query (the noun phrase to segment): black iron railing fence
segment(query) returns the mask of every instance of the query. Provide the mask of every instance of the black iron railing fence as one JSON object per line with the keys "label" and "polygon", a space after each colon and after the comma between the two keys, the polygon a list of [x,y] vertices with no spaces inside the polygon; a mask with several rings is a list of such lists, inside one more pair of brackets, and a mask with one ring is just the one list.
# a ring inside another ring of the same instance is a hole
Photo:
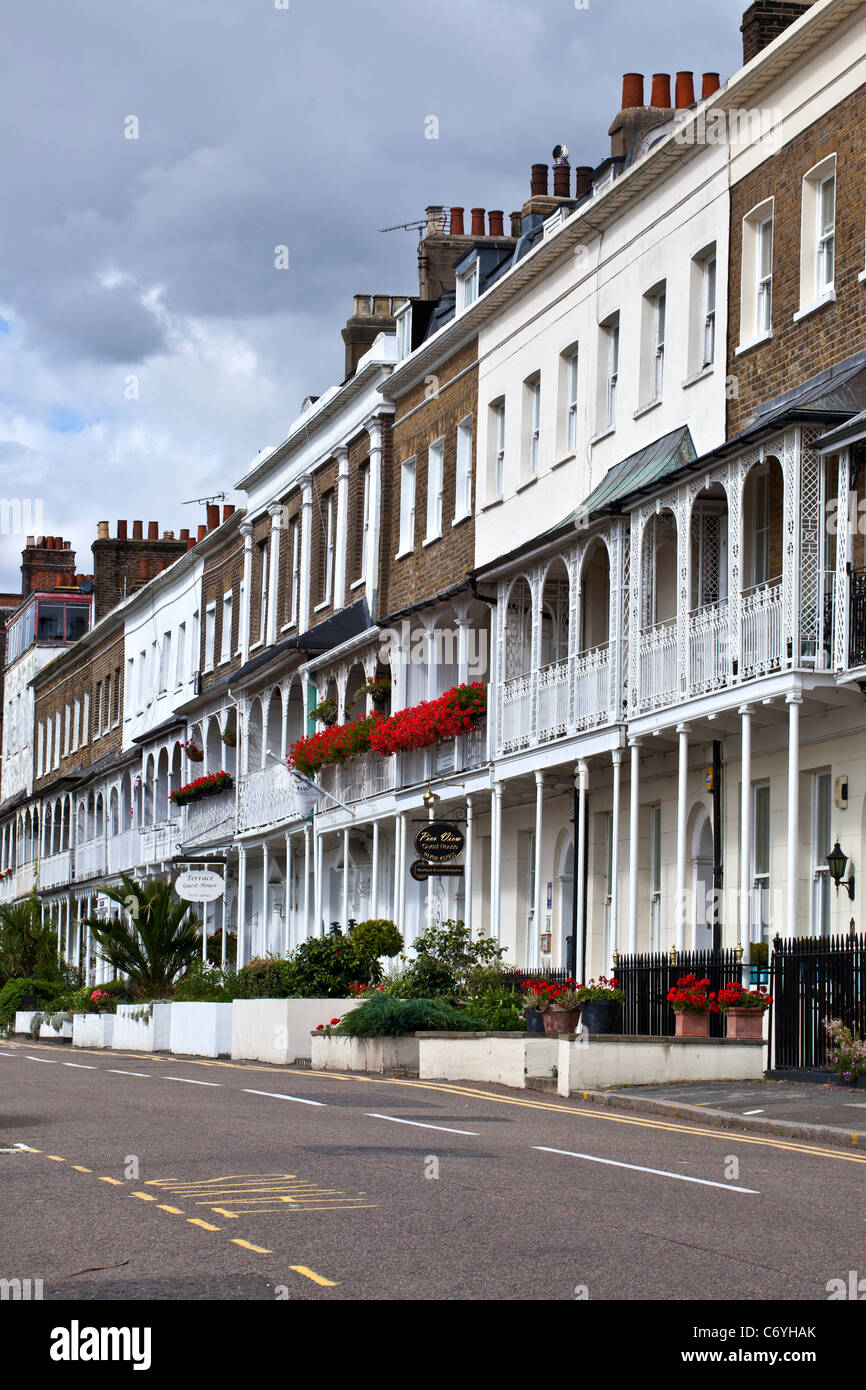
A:
{"label": "black iron railing fence", "polygon": [[827,1067],[829,1050],[824,1023],[837,1017],[860,1036],[866,1036],[866,1000],[863,989],[866,966],[866,935],[808,939],[774,939],[770,964],[770,992],[773,996],[774,1059],[776,1068],[819,1069]]}
{"label": "black iron railing fence", "polygon": [[854,667],[866,665],[866,570],[859,569],[850,573],[849,639],[849,666]]}
{"label": "black iron railing fence", "polygon": [[[622,1014],[622,1032],[629,1035],[672,1036],[675,1030],[675,1016],[673,1008],[667,1001],[667,994],[680,978],[693,973],[698,979],[708,978],[710,991],[716,992],[732,981],[740,982],[742,971],[736,947],[719,951],[659,952],[619,957],[614,972],[625,997]],[[710,1014],[710,1037],[724,1037],[724,1020],[721,1014]]]}

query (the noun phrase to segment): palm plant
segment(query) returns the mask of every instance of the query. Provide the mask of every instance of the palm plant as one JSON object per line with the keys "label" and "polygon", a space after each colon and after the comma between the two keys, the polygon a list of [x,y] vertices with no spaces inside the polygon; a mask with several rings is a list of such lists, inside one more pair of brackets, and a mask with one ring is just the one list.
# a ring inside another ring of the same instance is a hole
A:
{"label": "palm plant", "polygon": [[197,936],[201,921],[187,903],[176,897],[169,883],[155,878],[142,883],[124,874],[118,883],[102,886],[99,892],[125,910],[119,917],[108,919],[93,917],[88,919],[92,940],[97,944],[104,959],[119,972],[127,976],[134,991],[141,996],[156,998],[170,996],[174,982],[187,970],[200,951],[200,942]]}
{"label": "palm plant", "polygon": [[42,920],[42,906],[34,890],[24,902],[0,905],[0,984],[15,978],[52,978],[58,974],[56,929]]}

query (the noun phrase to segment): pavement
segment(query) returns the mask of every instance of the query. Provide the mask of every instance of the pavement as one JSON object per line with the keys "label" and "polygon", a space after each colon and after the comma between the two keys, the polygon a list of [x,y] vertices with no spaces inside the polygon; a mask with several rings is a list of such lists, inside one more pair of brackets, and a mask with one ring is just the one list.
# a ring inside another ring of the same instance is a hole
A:
{"label": "pavement", "polygon": [[814,1083],[773,1080],[689,1083],[611,1088],[607,1091],[582,1092],[581,1100],[602,1106],[614,1106],[637,1113],[668,1115],[746,1132],[765,1133],[845,1147],[866,1147],[866,1088]]}
{"label": "pavement", "polygon": [[[605,1105],[498,1087],[272,1066],[5,1041],[0,1044],[0,1179],[5,1217],[0,1225],[0,1278],[42,1279],[45,1300],[527,1300],[827,1300],[830,1283],[864,1267],[866,1151],[757,1133],[722,1130],[708,1122],[694,1094],[699,1122],[629,1109],[626,1097],[608,1095]],[[753,1088],[741,1083],[727,1100],[749,1110]],[[670,1104],[646,1095],[642,1103]]]}

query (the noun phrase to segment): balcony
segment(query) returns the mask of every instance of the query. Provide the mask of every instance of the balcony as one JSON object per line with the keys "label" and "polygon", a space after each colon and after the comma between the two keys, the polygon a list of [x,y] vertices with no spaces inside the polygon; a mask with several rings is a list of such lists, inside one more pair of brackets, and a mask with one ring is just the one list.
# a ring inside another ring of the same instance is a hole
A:
{"label": "balcony", "polygon": [[614,716],[611,697],[611,653],[610,644],[606,642],[562,661],[550,664],[536,673],[528,673],[499,685],[499,720],[498,753],[506,754],[609,723]]}
{"label": "balcony", "polygon": [[108,872],[113,875],[131,871],[141,862],[140,833],[137,828],[130,828],[117,835],[110,837],[108,841]]}
{"label": "balcony", "polygon": [[[284,763],[270,765],[243,776],[239,781],[238,800],[238,832],[242,833],[279,824],[294,818],[289,791],[289,781]],[[194,803],[188,808],[188,826],[193,819],[193,810],[202,813],[195,821],[198,835],[214,831],[227,819],[231,821],[234,808],[227,796],[210,798],[210,802]]]}
{"label": "balcony", "polygon": [[50,889],[70,883],[72,879],[72,850],[68,850],[46,856],[40,861],[39,874],[40,889]]}
{"label": "balcony", "polygon": [[755,678],[781,669],[783,650],[783,600],[781,579],[749,589],[742,597],[740,633],[741,655],[739,670],[739,680]]}
{"label": "balcony", "polygon": [[15,869],[12,875],[0,880],[0,902],[9,903],[27,896],[34,886],[34,873],[35,863],[31,861]]}
{"label": "balcony", "polygon": [[722,688],[728,683],[730,672],[730,631],[727,599],[700,607],[688,615],[689,676],[688,687],[689,695],[698,695]]}
{"label": "balcony", "polygon": [[639,635],[639,661],[638,703],[641,709],[654,709],[674,702],[678,695],[677,646],[677,620],[673,618],[642,629]]}
{"label": "balcony", "polygon": [[75,847],[74,855],[75,877],[76,881],[83,881],[104,874],[107,868],[107,860],[105,840],[101,837]]}
{"label": "balcony", "polygon": [[180,839],[180,821],[175,820],[140,829],[140,864],[145,865],[154,864],[171,858],[175,851],[175,847]]}
{"label": "balcony", "polygon": [[[346,763],[323,768],[318,775],[318,785],[331,795],[341,801],[352,802],[371,799],[395,789],[397,784],[396,771],[397,757],[382,757],[373,752],[368,752]],[[321,809],[327,811],[331,804],[326,802]]]}
{"label": "balcony", "polygon": [[579,732],[608,722],[613,716],[610,698],[610,645],[606,643],[577,655],[574,664],[574,726]]}

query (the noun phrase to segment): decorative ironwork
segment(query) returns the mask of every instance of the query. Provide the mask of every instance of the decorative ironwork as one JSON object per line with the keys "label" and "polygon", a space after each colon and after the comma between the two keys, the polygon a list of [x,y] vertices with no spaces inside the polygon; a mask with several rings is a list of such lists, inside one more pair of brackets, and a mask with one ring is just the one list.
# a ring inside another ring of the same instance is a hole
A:
{"label": "decorative ironwork", "polygon": [[824,1068],[828,1065],[830,1049],[824,1024],[836,1017],[862,1037],[866,1032],[866,995],[863,988],[866,971],[866,935],[825,938],[774,940],[770,966],[770,992],[774,999],[772,1023],[775,1047],[771,1051],[777,1069],[796,1068],[801,1069]]}

